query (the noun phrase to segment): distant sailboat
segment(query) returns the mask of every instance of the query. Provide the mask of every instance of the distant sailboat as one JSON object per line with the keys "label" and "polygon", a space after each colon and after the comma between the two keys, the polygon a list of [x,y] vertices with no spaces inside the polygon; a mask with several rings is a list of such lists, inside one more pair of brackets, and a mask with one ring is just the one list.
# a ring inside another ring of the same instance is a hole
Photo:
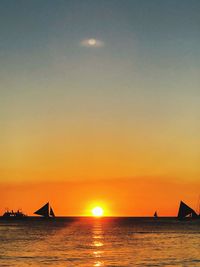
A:
{"label": "distant sailboat", "polygon": [[40,215],[46,218],[54,217],[52,218],[56,217],[55,216],[54,212],[52,208],[49,203],[49,202],[47,203],[39,209],[33,213],[39,215]]}
{"label": "distant sailboat", "polygon": [[158,218],[157,210],[156,212],[155,210],[154,217],[154,218]]}
{"label": "distant sailboat", "polygon": [[197,218],[199,217],[197,213],[195,211],[182,201],[180,203],[178,214],[178,216],[177,216],[179,220],[181,220],[187,217],[193,218]]}

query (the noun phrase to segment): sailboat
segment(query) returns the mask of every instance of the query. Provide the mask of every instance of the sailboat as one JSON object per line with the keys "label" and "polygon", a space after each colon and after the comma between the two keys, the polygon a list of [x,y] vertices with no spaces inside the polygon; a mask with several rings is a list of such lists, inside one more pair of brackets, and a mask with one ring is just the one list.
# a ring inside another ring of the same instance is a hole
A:
{"label": "sailboat", "polygon": [[48,201],[46,204],[36,211],[35,210],[34,214],[40,215],[46,218],[54,218],[55,216],[54,212],[52,208],[49,203]]}
{"label": "sailboat", "polygon": [[157,210],[156,212],[155,210],[154,217],[154,218],[158,218]]}
{"label": "sailboat", "polygon": [[200,218],[198,214],[190,207],[182,201],[180,201],[179,211],[178,212],[178,216],[177,216],[179,220],[182,220],[188,217],[194,219]]}

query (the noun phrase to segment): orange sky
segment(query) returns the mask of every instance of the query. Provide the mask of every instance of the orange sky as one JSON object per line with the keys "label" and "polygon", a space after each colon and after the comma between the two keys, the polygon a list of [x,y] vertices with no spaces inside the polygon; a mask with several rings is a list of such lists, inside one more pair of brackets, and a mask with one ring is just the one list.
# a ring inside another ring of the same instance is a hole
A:
{"label": "orange sky", "polygon": [[23,6],[15,2],[1,1],[0,34],[3,41],[0,47],[0,83],[0,209],[2,214],[6,207],[13,209],[21,208],[30,215],[44,203],[50,201],[55,209],[55,213],[61,215],[87,215],[94,204],[104,205],[106,215],[152,215],[156,209],[162,215],[176,215],[180,198],[195,208],[199,194],[200,160],[200,108],[199,104],[200,94],[200,74],[199,1],[195,1],[194,5],[187,1],[176,1],[170,4],[166,1],[111,1],[30,1],[24,1]]}
{"label": "orange sky", "polygon": [[0,183],[0,192],[1,214],[6,207],[14,209],[22,208],[24,212],[30,215],[43,204],[47,201],[50,201],[57,215],[91,215],[91,209],[96,205],[102,206],[105,210],[105,215],[136,216],[151,216],[156,209],[161,216],[167,215],[172,216],[176,215],[180,199],[185,201],[195,209],[197,204],[200,182],[186,182],[180,181],[172,182],[171,180],[158,178],[141,178],[104,180],[60,182],[4,183]]}

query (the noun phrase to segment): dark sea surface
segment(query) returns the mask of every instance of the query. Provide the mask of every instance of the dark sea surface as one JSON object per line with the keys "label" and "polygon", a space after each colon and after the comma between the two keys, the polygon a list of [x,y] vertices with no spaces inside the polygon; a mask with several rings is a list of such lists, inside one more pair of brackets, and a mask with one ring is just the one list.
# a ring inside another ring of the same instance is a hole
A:
{"label": "dark sea surface", "polygon": [[30,266],[57,266],[61,267],[80,266],[84,267],[97,266],[162,266],[200,266],[200,220],[192,221],[185,221],[181,222],[173,218],[102,218],[98,219],[92,218],[57,218],[52,220],[32,219],[28,219],[24,221],[6,221],[0,220],[0,266],[17,266],[21,267]]}

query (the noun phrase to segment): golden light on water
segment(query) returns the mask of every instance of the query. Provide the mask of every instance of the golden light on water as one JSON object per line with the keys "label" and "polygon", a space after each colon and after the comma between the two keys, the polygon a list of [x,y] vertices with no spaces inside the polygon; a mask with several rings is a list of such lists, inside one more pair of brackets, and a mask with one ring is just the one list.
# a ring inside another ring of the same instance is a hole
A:
{"label": "golden light on water", "polygon": [[102,208],[98,206],[97,206],[93,208],[92,211],[92,215],[95,217],[99,217],[103,216],[104,212],[103,208]]}
{"label": "golden light on water", "polygon": [[94,265],[92,266],[105,266],[102,258],[102,254],[104,253],[103,245],[104,247],[104,234],[101,222],[100,220],[97,220],[94,225],[93,228],[93,240],[92,245],[94,248],[93,254],[94,258]]}

